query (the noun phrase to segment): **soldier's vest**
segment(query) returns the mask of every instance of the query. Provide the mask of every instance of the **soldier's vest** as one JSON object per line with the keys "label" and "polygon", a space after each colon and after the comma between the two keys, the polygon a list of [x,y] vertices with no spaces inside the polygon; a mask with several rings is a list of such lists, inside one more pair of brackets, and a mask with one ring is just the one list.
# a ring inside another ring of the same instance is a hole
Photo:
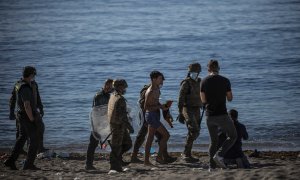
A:
{"label": "soldier's vest", "polygon": [[189,90],[187,94],[186,93],[185,101],[183,105],[187,107],[201,107],[202,105],[202,103],[200,97],[200,85],[201,79],[196,80],[198,81],[192,80],[191,78],[187,78],[180,83],[187,82],[188,88]]}
{"label": "soldier's vest", "polygon": [[[117,102],[120,101],[126,101],[124,97],[119,94],[115,92],[111,95],[111,96],[109,100],[108,107],[108,121],[112,124],[123,124],[123,122],[117,117],[121,117],[124,115],[118,114],[116,113],[118,113],[117,110],[118,112],[116,105],[117,107]],[[123,107],[118,107],[121,108]]]}
{"label": "soldier's vest", "polygon": [[19,95],[20,90],[26,86],[30,87],[30,85],[25,82],[21,80],[16,83],[14,88],[15,90],[16,95],[17,109],[18,112],[25,112],[24,104],[23,103],[20,97],[20,93]]}

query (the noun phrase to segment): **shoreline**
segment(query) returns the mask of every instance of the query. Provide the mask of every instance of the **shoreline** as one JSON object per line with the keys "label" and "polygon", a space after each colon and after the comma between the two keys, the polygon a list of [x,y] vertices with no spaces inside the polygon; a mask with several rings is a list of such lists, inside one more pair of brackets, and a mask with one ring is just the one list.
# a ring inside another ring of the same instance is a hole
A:
{"label": "shoreline", "polygon": [[[86,153],[79,153],[71,152],[68,158],[54,158],[36,159],[35,164],[43,170],[36,171],[26,171],[22,170],[14,171],[4,167],[3,162],[9,151],[0,151],[1,160],[0,171],[0,175],[1,179],[30,179],[34,178],[41,179],[120,179],[170,179],[174,180],[174,178],[181,179],[264,179],[298,179],[300,176],[300,151],[282,151],[278,152],[272,151],[261,151],[257,157],[248,157],[251,164],[251,169],[236,169],[235,165],[229,166],[229,169],[220,169],[218,168],[211,172],[208,171],[208,156],[207,152],[193,152],[193,156],[194,156],[200,159],[200,163],[187,163],[179,158],[173,164],[162,165],[155,162],[155,154],[151,156],[151,160],[157,167],[154,171],[142,164],[132,164],[128,165],[129,171],[112,175],[108,175],[109,168],[108,153],[95,153],[94,166],[98,169],[93,171],[87,171],[84,169]],[[21,154],[16,163],[17,167],[20,169],[25,156]],[[123,158],[126,162],[130,160],[130,153],[126,153]],[[175,157],[179,157],[181,152],[171,152],[170,154]],[[250,155],[253,151],[246,150],[245,154]],[[143,155],[139,153],[139,158],[143,160]]]}

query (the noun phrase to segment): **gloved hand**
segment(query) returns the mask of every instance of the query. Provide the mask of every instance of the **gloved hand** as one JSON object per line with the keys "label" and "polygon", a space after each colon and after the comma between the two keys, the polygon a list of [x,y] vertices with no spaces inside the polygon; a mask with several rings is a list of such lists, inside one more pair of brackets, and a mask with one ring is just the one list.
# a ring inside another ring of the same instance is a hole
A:
{"label": "gloved hand", "polygon": [[15,120],[16,118],[14,111],[10,111],[9,118],[11,120]]}
{"label": "gloved hand", "polygon": [[178,120],[181,124],[185,124],[185,119],[183,115],[184,114],[179,114],[177,118],[177,122]]}

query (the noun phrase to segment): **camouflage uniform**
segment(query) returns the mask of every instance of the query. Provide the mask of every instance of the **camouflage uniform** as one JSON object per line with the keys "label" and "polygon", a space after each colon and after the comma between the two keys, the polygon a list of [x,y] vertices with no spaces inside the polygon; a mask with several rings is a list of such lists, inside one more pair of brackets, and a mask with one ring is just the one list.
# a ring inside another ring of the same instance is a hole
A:
{"label": "camouflage uniform", "polygon": [[186,78],[186,79],[182,81],[180,90],[178,103],[179,111],[184,117],[185,121],[188,131],[184,153],[187,157],[191,157],[191,151],[193,144],[194,141],[196,140],[200,133],[200,109],[202,105],[200,97],[200,79],[199,77],[196,81],[189,77]]}
{"label": "camouflage uniform", "polygon": [[108,119],[110,123],[111,133],[112,131],[112,137],[110,142],[111,148],[112,149],[110,155],[110,165],[111,165],[110,169],[113,170],[122,171],[122,155],[132,147],[132,143],[130,135],[128,131],[129,121],[127,113],[126,100],[122,95],[117,92],[114,92],[111,96],[108,105]]}

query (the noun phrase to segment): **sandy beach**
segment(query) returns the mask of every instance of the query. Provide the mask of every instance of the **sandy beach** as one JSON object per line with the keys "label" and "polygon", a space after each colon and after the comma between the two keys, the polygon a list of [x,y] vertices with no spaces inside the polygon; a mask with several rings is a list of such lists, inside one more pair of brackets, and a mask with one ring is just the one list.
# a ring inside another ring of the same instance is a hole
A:
{"label": "sandy beach", "polygon": [[[81,153],[70,153],[69,158],[51,158],[37,159],[35,164],[43,170],[36,171],[21,170],[10,170],[3,165],[3,162],[6,158],[9,152],[1,151],[0,179],[78,179],[159,179],[229,179],[298,179],[300,176],[300,156],[299,152],[261,152],[258,157],[249,157],[252,167],[251,169],[238,169],[233,165],[228,167],[230,169],[216,169],[210,173],[208,170],[208,158],[207,153],[202,152],[193,154],[200,159],[200,162],[191,164],[183,161],[180,158],[172,164],[162,165],[156,163],[157,167],[158,168],[152,169],[141,164],[131,164],[128,166],[129,170],[127,172],[110,175],[108,175],[109,167],[108,154],[102,154],[96,153],[94,164],[97,170],[87,171],[84,169],[85,161],[85,154]],[[22,154],[16,163],[17,167],[20,169],[24,158]],[[170,154],[173,156],[179,157],[180,153],[174,152]],[[125,160],[129,161],[129,153],[124,156]],[[251,151],[244,152],[248,155],[252,152]],[[153,163],[154,161],[155,155],[151,157]]]}

